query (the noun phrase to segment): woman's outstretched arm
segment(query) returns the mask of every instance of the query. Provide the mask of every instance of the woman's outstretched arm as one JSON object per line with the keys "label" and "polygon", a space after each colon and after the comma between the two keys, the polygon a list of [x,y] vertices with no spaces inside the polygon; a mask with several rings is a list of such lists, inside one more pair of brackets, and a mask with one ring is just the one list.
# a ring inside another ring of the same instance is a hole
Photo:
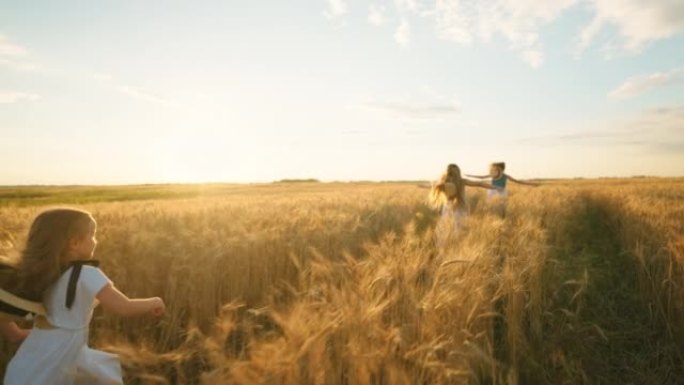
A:
{"label": "woman's outstretched arm", "polygon": [[465,179],[463,179],[464,184],[467,186],[473,187],[477,187],[489,189],[501,190],[501,188],[493,185],[489,183],[482,182],[472,181]]}
{"label": "woman's outstretched arm", "polygon": [[479,175],[465,174],[465,176],[473,178],[482,179],[486,179],[491,177],[492,176],[488,174],[486,175]]}

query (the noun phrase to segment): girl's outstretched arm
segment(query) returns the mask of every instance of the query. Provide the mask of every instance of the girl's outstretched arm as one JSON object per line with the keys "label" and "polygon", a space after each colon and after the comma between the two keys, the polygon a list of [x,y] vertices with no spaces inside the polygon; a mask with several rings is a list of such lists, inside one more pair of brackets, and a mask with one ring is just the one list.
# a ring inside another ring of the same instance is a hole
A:
{"label": "girl's outstretched arm", "polygon": [[509,180],[516,183],[524,185],[533,186],[535,187],[540,185],[540,183],[534,182],[521,181],[516,179],[511,176],[507,174],[506,175],[506,176],[508,179]]}
{"label": "girl's outstretched arm", "polygon": [[491,175],[477,175],[465,174],[465,176],[473,178],[482,179],[486,179],[491,177]]}
{"label": "girl's outstretched arm", "polygon": [[30,330],[23,329],[18,326],[15,322],[11,321],[0,321],[0,331],[4,337],[6,339],[12,343],[21,343],[28,335]]}
{"label": "girl's outstretched arm", "polygon": [[467,186],[473,187],[477,187],[489,189],[501,190],[501,188],[492,185],[488,183],[482,182],[471,181],[466,179],[463,179],[464,184]]}
{"label": "girl's outstretched arm", "polygon": [[156,316],[160,316],[164,314],[165,309],[165,305],[162,299],[158,297],[145,298],[141,299],[130,299],[109,282],[96,296],[103,308],[116,314],[122,316],[129,316],[140,315],[150,313]]}

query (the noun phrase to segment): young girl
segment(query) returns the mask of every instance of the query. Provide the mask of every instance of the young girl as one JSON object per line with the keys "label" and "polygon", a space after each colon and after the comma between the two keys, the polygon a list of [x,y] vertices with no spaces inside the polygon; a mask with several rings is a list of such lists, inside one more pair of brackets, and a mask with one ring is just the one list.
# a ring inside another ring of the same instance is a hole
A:
{"label": "young girl", "polygon": [[507,181],[509,181],[523,185],[534,186],[539,186],[539,183],[521,181],[516,179],[509,175],[504,173],[505,167],[505,162],[496,162],[490,164],[490,173],[487,175],[467,175],[467,176],[480,179],[491,178],[491,184],[499,188],[496,190],[490,190],[487,195],[489,200],[495,202],[498,206],[501,216],[505,216],[506,200],[508,194],[506,189]]}
{"label": "young girl", "polygon": [[465,186],[486,188],[491,190],[498,188],[486,183],[471,181],[461,177],[460,168],[455,164],[449,164],[446,170],[438,181],[432,187],[430,194],[430,201],[433,206],[440,208],[441,214],[443,218],[449,218],[453,220],[453,225],[457,228],[461,221],[468,213],[467,204],[465,200]]}
{"label": "young girl", "polygon": [[18,265],[18,284],[16,292],[22,297],[34,301],[42,300],[48,315],[37,317],[32,330],[8,365],[4,380],[4,385],[72,385],[76,383],[99,384],[123,384],[120,363],[115,355],[91,349],[87,346],[89,325],[94,307],[99,303],[107,310],[123,316],[128,316],[148,313],[161,316],[166,308],[161,298],[130,299],[115,288],[113,284],[91,259],[96,245],[96,222],[88,212],[72,209],[55,209],[41,213],[31,225],[26,246]]}

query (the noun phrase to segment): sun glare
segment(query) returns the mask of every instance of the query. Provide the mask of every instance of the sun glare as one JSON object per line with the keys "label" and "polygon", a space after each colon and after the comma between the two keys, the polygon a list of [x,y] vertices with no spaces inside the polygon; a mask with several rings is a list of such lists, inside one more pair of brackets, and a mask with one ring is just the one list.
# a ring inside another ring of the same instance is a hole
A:
{"label": "sun glare", "polygon": [[194,183],[220,181],[227,173],[228,168],[235,167],[237,158],[232,146],[224,145],[221,141],[195,135],[187,132],[172,134],[160,139],[152,157],[154,160],[159,179],[170,182],[187,183]]}

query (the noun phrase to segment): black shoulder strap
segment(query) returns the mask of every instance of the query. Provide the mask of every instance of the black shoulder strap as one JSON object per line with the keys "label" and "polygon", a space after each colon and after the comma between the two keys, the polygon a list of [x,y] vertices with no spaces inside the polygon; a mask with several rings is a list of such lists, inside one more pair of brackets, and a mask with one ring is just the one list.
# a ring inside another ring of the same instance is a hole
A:
{"label": "black shoulder strap", "polygon": [[73,304],[75,297],[76,292],[77,284],[81,271],[83,265],[86,265],[98,267],[100,262],[96,260],[81,260],[70,263],[69,267],[73,267],[70,276],[68,283],[66,301],[66,306],[69,310]]}

